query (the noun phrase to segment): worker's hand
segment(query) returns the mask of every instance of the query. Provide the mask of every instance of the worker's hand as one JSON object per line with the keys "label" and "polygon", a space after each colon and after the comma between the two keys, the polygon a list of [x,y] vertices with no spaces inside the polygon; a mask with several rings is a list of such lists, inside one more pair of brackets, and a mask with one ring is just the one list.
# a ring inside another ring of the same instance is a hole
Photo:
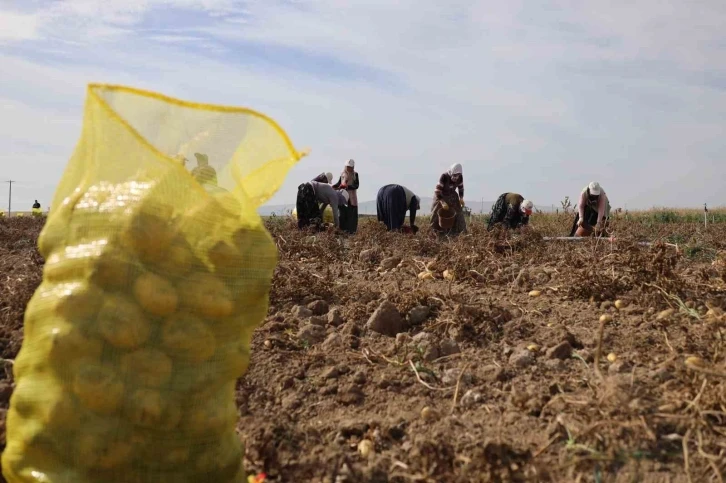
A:
{"label": "worker's hand", "polygon": [[463,199],[460,200],[461,207],[464,207],[465,205],[465,203]]}
{"label": "worker's hand", "polygon": [[446,211],[450,210],[449,209],[449,205],[445,202],[442,201],[440,204],[441,204],[441,208]]}
{"label": "worker's hand", "polygon": [[582,227],[584,223],[584,220],[582,219],[578,219],[577,225],[578,227]]}

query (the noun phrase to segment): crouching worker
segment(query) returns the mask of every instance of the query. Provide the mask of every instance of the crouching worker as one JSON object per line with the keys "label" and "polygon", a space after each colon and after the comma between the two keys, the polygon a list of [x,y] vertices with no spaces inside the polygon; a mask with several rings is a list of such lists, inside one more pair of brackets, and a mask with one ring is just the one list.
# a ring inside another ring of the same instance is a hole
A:
{"label": "crouching worker", "polygon": [[419,229],[415,226],[416,214],[420,208],[420,198],[407,188],[396,184],[390,184],[379,189],[377,196],[377,217],[379,222],[383,222],[389,231],[397,231],[402,230],[404,225],[406,212],[410,211],[410,228],[414,233]]}
{"label": "crouching worker", "polygon": [[597,236],[606,236],[605,231],[611,208],[608,197],[598,182],[592,182],[582,190],[578,204],[578,211],[576,214],[570,234],[571,237],[575,236],[580,237],[590,236],[594,234]]}
{"label": "crouching worker", "polygon": [[296,210],[299,230],[312,225],[317,230],[323,230],[323,214],[326,207],[330,205],[333,216],[333,220],[335,228],[340,228],[341,224],[341,208],[344,208],[348,202],[348,193],[344,191],[337,191],[329,184],[312,181],[310,182],[301,184],[298,188],[298,193],[296,203]]}
{"label": "crouching worker", "polygon": [[533,208],[533,204],[530,200],[525,200],[522,195],[515,193],[504,193],[498,197],[493,207],[488,223],[487,230],[491,230],[496,226],[500,226],[506,229],[516,229],[528,225]]}

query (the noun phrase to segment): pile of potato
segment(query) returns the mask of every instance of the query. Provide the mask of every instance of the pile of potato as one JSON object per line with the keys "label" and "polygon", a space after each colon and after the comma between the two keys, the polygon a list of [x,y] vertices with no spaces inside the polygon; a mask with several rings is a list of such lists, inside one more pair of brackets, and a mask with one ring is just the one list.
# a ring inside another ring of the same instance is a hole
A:
{"label": "pile of potato", "polygon": [[235,381],[248,368],[250,335],[267,311],[269,286],[276,259],[276,248],[262,225],[243,225],[232,199],[223,200],[204,196],[195,208],[178,211],[162,202],[152,183],[99,184],[69,197],[48,222],[38,243],[46,262],[43,281],[26,310],[25,340],[15,365],[16,386],[8,416],[8,444],[3,456],[4,473],[9,482],[243,482],[242,449],[234,428],[238,417],[234,396]]}

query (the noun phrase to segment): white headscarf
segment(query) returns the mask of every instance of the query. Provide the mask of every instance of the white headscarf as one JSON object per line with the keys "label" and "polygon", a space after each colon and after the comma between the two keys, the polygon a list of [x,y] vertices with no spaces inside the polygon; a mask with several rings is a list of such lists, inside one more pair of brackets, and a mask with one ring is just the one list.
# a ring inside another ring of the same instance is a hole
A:
{"label": "white headscarf", "polygon": [[463,168],[461,164],[459,163],[455,163],[457,164],[452,165],[448,172],[448,174],[452,176],[458,174],[463,174]]}

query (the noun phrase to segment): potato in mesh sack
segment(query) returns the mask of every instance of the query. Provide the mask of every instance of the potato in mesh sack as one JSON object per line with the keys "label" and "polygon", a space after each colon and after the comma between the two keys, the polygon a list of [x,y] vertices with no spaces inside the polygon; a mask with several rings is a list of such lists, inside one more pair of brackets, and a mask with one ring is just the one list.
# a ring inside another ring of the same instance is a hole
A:
{"label": "potato in mesh sack", "polygon": [[[56,193],[55,206],[38,242],[46,262],[43,281],[26,309],[25,339],[15,365],[16,387],[7,417],[7,447],[2,457],[3,474],[9,483],[245,482],[241,445],[234,428],[238,416],[234,397],[235,381],[247,369],[251,331],[264,318],[277,251],[255,210],[279,188],[287,171],[301,156],[275,122],[251,110],[192,104],[129,88],[93,85],[88,90],[83,134]],[[205,178],[197,178],[167,153],[205,151]]]}

